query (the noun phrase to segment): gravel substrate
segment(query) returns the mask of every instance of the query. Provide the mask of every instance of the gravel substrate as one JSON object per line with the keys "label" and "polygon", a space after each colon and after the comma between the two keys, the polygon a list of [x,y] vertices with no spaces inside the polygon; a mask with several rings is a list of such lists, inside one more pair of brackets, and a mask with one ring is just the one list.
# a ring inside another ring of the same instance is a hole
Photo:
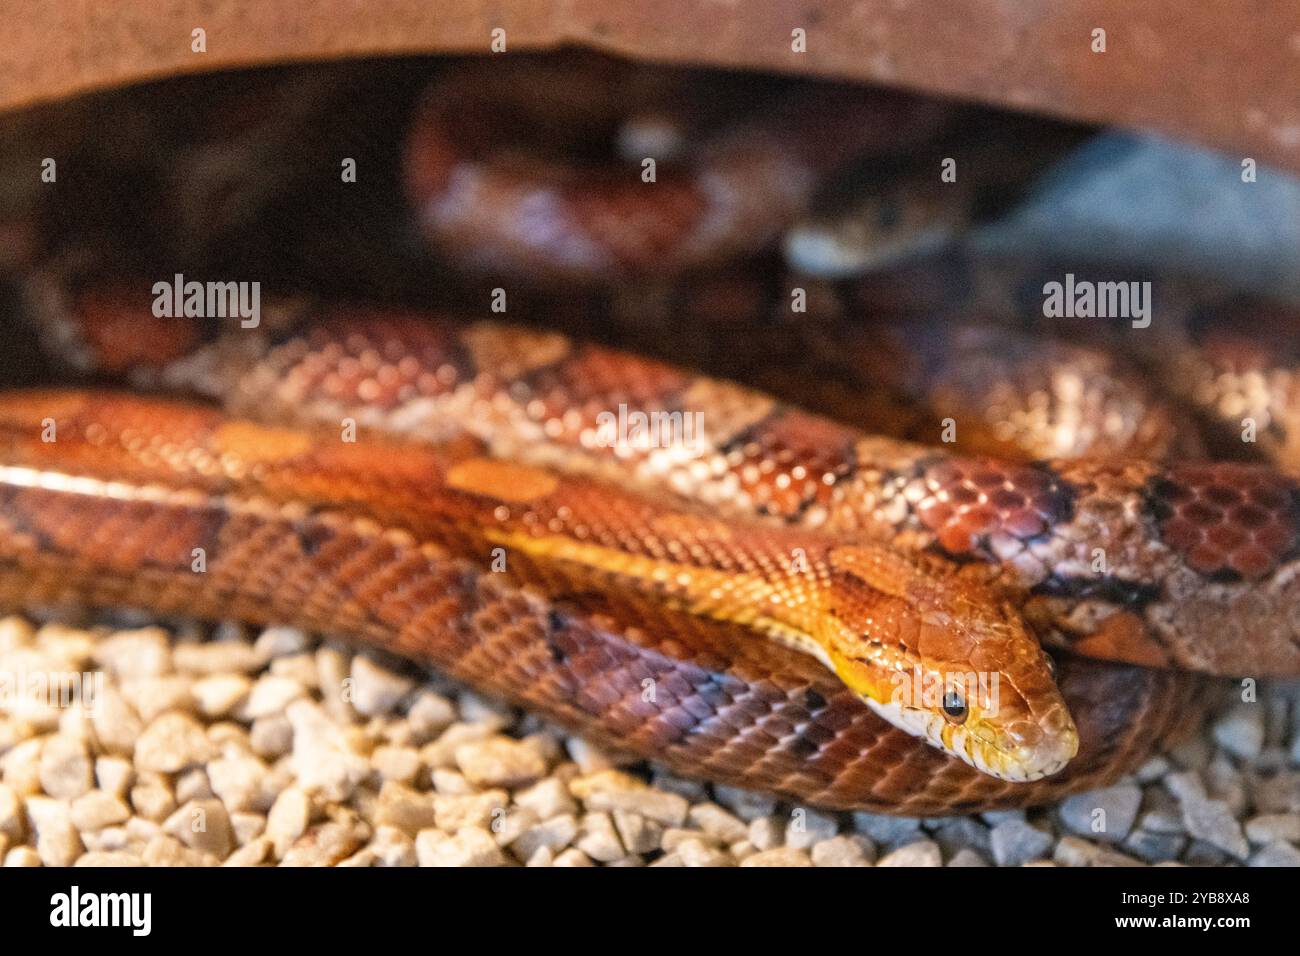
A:
{"label": "gravel substrate", "polygon": [[[931,820],[819,812],[744,791],[696,783],[614,758],[548,724],[407,665],[281,627],[254,632],[235,626],[76,627],[12,617],[0,619],[0,851],[6,866],[216,865],[847,866],[1128,865],[1182,863],[1212,865],[1300,866],[1300,684],[1275,684],[1260,691],[1258,702],[1242,702],[1242,688],[1225,684],[1223,702],[1203,733],[1118,786],[1070,798],[1057,807]],[[31,674],[88,673],[95,707],[26,699]]]}

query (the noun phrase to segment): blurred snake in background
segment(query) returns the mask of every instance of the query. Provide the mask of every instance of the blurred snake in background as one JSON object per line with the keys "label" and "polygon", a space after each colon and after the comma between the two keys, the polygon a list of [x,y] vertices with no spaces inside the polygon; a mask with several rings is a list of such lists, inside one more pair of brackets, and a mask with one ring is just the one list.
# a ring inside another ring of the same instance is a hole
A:
{"label": "blurred snake in background", "polygon": [[[13,393],[0,400],[0,603],[19,607],[64,602],[288,623],[350,635],[433,664],[600,740],[687,773],[823,805],[922,815],[1041,803],[1116,779],[1196,722],[1205,675],[1300,674],[1300,488],[1295,479],[1292,356],[1248,348],[1232,328],[1195,316],[1151,356],[1172,368],[1168,398],[1151,397],[1141,366],[1096,344],[1050,339],[1003,307],[998,321],[978,323],[984,304],[893,297],[869,271],[904,265],[962,229],[979,203],[969,177],[942,199],[902,157],[939,148],[951,111],[906,95],[842,89],[784,91],[736,122],[692,84],[619,83],[630,67],[594,60],[584,78],[541,60],[515,68],[469,63],[446,73],[419,104],[404,155],[405,187],[426,239],[460,269],[546,289],[575,288],[637,318],[626,338],[678,359],[673,363],[549,331],[437,312],[288,297],[268,307],[257,330],[153,316],[148,278],[39,274],[30,286],[32,309],[57,361],[172,398],[78,389]],[[834,282],[807,278],[830,320],[770,322],[771,261],[760,257],[781,245],[796,276],[823,262]],[[1262,461],[1203,460],[1203,440],[1244,409],[1265,416]],[[896,170],[840,220],[812,204],[845,169]],[[609,415],[704,425],[688,444],[607,440]],[[622,152],[662,151],[672,162],[614,164],[584,144],[621,137]],[[697,105],[681,129],[652,111],[676,95]],[[957,450],[933,444],[948,417],[961,436]],[[683,368],[683,360],[750,382],[742,384]],[[1230,317],[1258,306],[1231,302],[1212,310]],[[992,700],[952,675],[988,681]],[[767,265],[734,271],[747,256]]]}

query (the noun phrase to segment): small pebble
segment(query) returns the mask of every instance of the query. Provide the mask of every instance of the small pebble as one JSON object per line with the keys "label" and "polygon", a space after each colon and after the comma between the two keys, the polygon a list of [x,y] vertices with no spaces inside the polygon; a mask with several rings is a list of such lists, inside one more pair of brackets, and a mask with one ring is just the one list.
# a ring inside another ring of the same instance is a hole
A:
{"label": "small pebble", "polygon": [[678,828],[664,828],[660,842],[661,848],[667,852],[674,852],[680,844],[687,841],[701,842],[716,847],[719,843],[718,839],[698,830]]}
{"label": "small pebble", "polygon": [[196,681],[190,689],[198,707],[199,713],[206,717],[213,718],[224,717],[232,713],[246,701],[252,685],[249,679],[241,674],[222,674],[218,673]]}
{"label": "small pebble", "polygon": [[1181,856],[1180,864],[1196,866],[1225,866],[1231,860],[1231,856],[1218,847],[1201,840],[1192,840]]}
{"label": "small pebble", "polygon": [[71,805],[70,818],[74,826],[80,831],[98,830],[125,822],[131,817],[131,809],[118,795],[100,790],[92,790],[74,800]]}
{"label": "small pebble", "polygon": [[1238,705],[1217,719],[1212,726],[1212,734],[1217,744],[1234,757],[1245,760],[1253,760],[1259,757],[1263,747],[1265,734],[1263,709],[1257,704],[1243,704]]}
{"label": "small pebble", "polygon": [[1062,866],[1079,867],[1128,866],[1141,865],[1139,861],[1117,852],[1109,847],[1074,836],[1065,836],[1057,843],[1053,858],[1054,863]]}
{"label": "small pebble", "polygon": [[739,817],[730,813],[717,804],[706,802],[692,805],[688,812],[688,818],[691,823],[710,835],[725,843],[736,842],[747,837],[747,827]]}
{"label": "small pebble", "polygon": [[172,651],[168,633],[162,628],[152,627],[133,631],[120,631],[98,642],[95,657],[98,663],[108,672],[118,679],[127,679],[162,675],[172,671]]}
{"label": "small pebble", "polygon": [[[694,803],[709,799],[706,785],[701,781],[675,775],[661,768],[652,768],[650,783],[654,788],[676,794],[685,798],[689,802]],[[638,762],[633,758],[625,758],[619,762],[624,765]]]}
{"label": "small pebble", "polygon": [[413,733],[418,741],[427,742],[441,733],[457,719],[455,708],[450,700],[432,691],[426,690],[418,692],[407,714]]}
{"label": "small pebble", "polygon": [[543,846],[556,853],[569,846],[578,835],[579,827],[577,819],[568,813],[538,823],[523,832],[512,844],[512,850],[523,859],[530,859],[537,849]]}
{"label": "small pebble", "polygon": [[189,801],[175,811],[163,824],[163,831],[178,839],[191,849],[223,860],[235,846],[226,807],[217,799],[199,799]]}
{"label": "small pebble", "polygon": [[70,805],[65,801],[51,798],[33,796],[26,801],[27,818],[31,830],[35,835],[35,849],[44,866],[71,866],[85,849],[79,834],[71,819]]}
{"label": "small pebble", "polygon": [[0,781],[0,833],[7,837],[10,842],[15,843],[22,841],[25,829],[22,802],[18,793],[10,786]]}
{"label": "small pebble", "polygon": [[496,737],[483,741],[464,744],[455,750],[455,760],[460,770],[472,785],[483,788],[493,787],[516,788],[534,783],[546,773],[546,764],[533,748],[505,737]]}
{"label": "small pebble", "polygon": [[98,698],[98,706],[91,718],[93,734],[99,746],[108,753],[129,756],[133,751],[140,736],[144,729],[145,723],[115,685],[107,685]]}
{"label": "small pebble", "polygon": [[289,846],[305,832],[311,818],[311,802],[306,793],[297,787],[292,787],[282,792],[276,800],[267,817],[265,835],[272,841],[277,856],[283,856]]}
{"label": "small pebble", "polygon": [[140,780],[130,791],[130,802],[136,813],[145,819],[160,822],[172,813],[176,807],[175,796],[165,780],[155,773],[147,776],[142,776]]}
{"label": "small pebble", "polygon": [[358,741],[346,729],[335,724],[320,706],[309,700],[299,699],[291,703],[285,712],[293,729],[292,767],[304,789],[321,792],[328,800],[345,801],[368,775],[370,770],[368,757],[358,750]]}
{"label": "small pebble", "polygon": [[817,843],[835,836],[839,828],[838,820],[832,815],[802,808],[796,808],[785,828],[784,836],[785,844],[794,848],[807,850]]}
{"label": "small pebble", "polygon": [[390,780],[407,784],[413,783],[422,766],[418,751],[411,747],[383,746],[375,749],[371,756],[371,765],[383,780]]}
{"label": "small pebble", "polygon": [[590,813],[585,815],[581,821],[579,834],[575,842],[577,848],[594,860],[602,862],[612,862],[625,856],[626,852],[614,826],[611,816],[605,813]]}
{"label": "small pebble", "polygon": [[1249,852],[1249,845],[1241,826],[1228,805],[1222,801],[1207,797],[1203,786],[1195,776],[1190,774],[1170,774],[1165,783],[1178,799],[1181,807],[1184,825],[1191,836],[1239,859],[1245,859]]}
{"label": "small pebble", "polygon": [[421,831],[416,837],[415,848],[418,864],[423,867],[488,867],[505,865],[507,861],[502,851],[488,831],[475,827],[466,827],[450,836],[438,830],[433,829]]}
{"label": "small pebble", "polygon": [[22,846],[11,849],[4,856],[4,867],[39,867],[43,865],[40,856],[34,848],[27,846]]}
{"label": "small pebble", "polygon": [[1010,809],[1006,810],[991,811],[980,814],[982,820],[991,827],[995,827],[1002,823],[1011,821],[1022,822],[1026,821],[1026,812],[1022,809]]}
{"label": "small pebble", "polygon": [[87,793],[93,786],[93,761],[83,742],[58,735],[47,739],[41,753],[39,776],[42,790],[51,796],[63,799],[73,799]]}
{"label": "small pebble", "polygon": [[286,716],[281,713],[255,720],[250,728],[249,743],[255,754],[266,759],[275,759],[289,753],[293,745],[293,727]]}
{"label": "small pebble", "polygon": [[729,809],[742,821],[751,821],[761,816],[770,816],[776,811],[777,799],[770,795],[723,785],[714,786],[714,792],[718,802]]}
{"label": "small pebble", "polygon": [[569,848],[555,857],[551,865],[555,867],[591,867],[595,865],[591,858],[577,848]]}
{"label": "small pebble", "polygon": [[44,743],[44,738],[33,738],[16,745],[0,758],[0,779],[20,795],[41,793],[40,772],[41,753]]}
{"label": "small pebble", "polygon": [[[677,844],[674,851],[683,866],[690,867],[723,867],[735,865],[735,861],[717,847],[699,839],[685,839]],[[800,866],[804,865],[801,860],[793,865]]]}
{"label": "small pebble", "polygon": [[390,827],[378,827],[369,846],[374,855],[375,861],[374,865],[393,868],[400,867],[414,867],[419,863],[414,841],[403,831]]}
{"label": "small pebble", "polygon": [[245,867],[258,866],[272,859],[272,843],[270,839],[265,837],[259,837],[244,842],[223,862],[222,866],[233,867]]}
{"label": "small pebble", "polygon": [[261,814],[234,812],[230,814],[231,827],[236,843],[242,846],[251,842],[264,834],[267,823],[267,818]]}
{"label": "small pebble", "polygon": [[1251,867],[1300,867],[1300,850],[1291,844],[1284,842],[1273,842],[1260,849],[1251,856],[1246,864]]}
{"label": "small pebble", "polygon": [[1044,857],[1051,850],[1053,842],[1051,835],[1019,819],[1011,818],[994,826],[990,835],[990,844],[994,859],[1000,866],[1018,866],[1030,861]]}
{"label": "small pebble", "polygon": [[1252,844],[1265,844],[1280,842],[1300,843],[1300,814],[1266,814],[1252,817],[1245,824],[1245,835]]}
{"label": "small pebble", "polygon": [[457,749],[467,743],[483,741],[493,736],[497,730],[492,726],[484,724],[474,724],[457,721],[445,729],[436,740],[421,747],[420,752],[421,760],[432,768],[456,769],[455,754]]}
{"label": "small pebble", "polygon": [[591,774],[603,770],[611,769],[617,766],[617,762],[599,748],[580,737],[570,737],[565,740],[565,750],[577,765],[582,774]]}
{"label": "small pebble", "polygon": [[877,866],[884,867],[942,867],[942,854],[938,845],[931,840],[921,839],[892,850],[878,861]]}
{"label": "small pebble", "polygon": [[109,756],[97,757],[95,764],[95,777],[98,787],[102,790],[124,797],[133,779],[134,771],[130,762],[121,758]]}
{"label": "small pebble", "polygon": [[1070,831],[1088,839],[1115,843],[1122,842],[1132,828],[1142,801],[1141,789],[1134,784],[1124,784],[1071,796],[1062,802],[1058,811],[1061,820]]}
{"label": "small pebble", "polygon": [[554,858],[554,853],[548,848],[544,846],[538,849],[533,855],[526,860],[525,866],[530,868],[537,867],[549,867],[553,864]]}
{"label": "small pebble", "polygon": [[376,824],[396,828],[413,837],[421,830],[436,826],[436,810],[432,795],[420,792],[406,785],[393,781],[384,782],[373,808],[373,819]]}
{"label": "small pebble", "polygon": [[307,690],[297,681],[268,674],[259,678],[250,689],[247,702],[243,710],[245,719],[251,720],[286,712],[290,704],[299,699],[307,696]]}
{"label": "small pebble", "polygon": [[857,867],[870,866],[874,858],[874,848],[863,837],[856,835],[839,835],[821,841],[812,846],[810,855],[813,865],[821,867]]}
{"label": "small pebble", "polygon": [[141,867],[145,865],[144,860],[136,854],[123,851],[91,851],[80,856],[73,865],[77,867]]}
{"label": "small pebble", "polygon": [[437,795],[433,797],[435,820],[437,827],[450,833],[465,827],[489,827],[505,815],[509,804],[507,791],[495,789],[468,795]]}
{"label": "small pebble", "polygon": [[214,796],[210,781],[204,768],[194,768],[180,774],[176,777],[175,790],[175,796],[178,803],[183,803],[197,799],[206,799]]}
{"label": "small pebble", "polygon": [[1149,758],[1130,778],[1047,807],[922,820],[871,813],[837,814],[725,785],[708,784],[614,753],[438,675],[410,677],[401,664],[290,628],[268,628],[253,636],[244,627],[186,625],[182,639],[157,626],[100,634],[64,624],[34,628],[23,617],[0,618],[0,667],[13,654],[78,671],[102,668],[104,681],[93,710],[0,701],[0,854],[6,865],[340,866],[872,866],[1006,865],[1061,866],[1207,865],[1298,866],[1300,857],[1300,709],[1283,681],[1266,687],[1259,703],[1242,704],[1232,691],[1201,734],[1167,755]]}
{"label": "small pebble", "polygon": [[660,847],[663,830],[661,825],[637,813],[629,811],[615,810],[612,814],[612,818],[623,845],[629,853],[641,854],[650,852]]}
{"label": "small pebble", "polygon": [[589,811],[606,811],[623,810],[639,814],[667,826],[680,826],[685,822],[690,803],[678,795],[651,790],[647,787],[626,790],[597,790],[582,800]]}
{"label": "small pebble", "polygon": [[558,779],[549,778],[516,793],[515,800],[520,806],[531,809],[541,818],[548,818],[564,813],[573,813],[577,811],[577,804],[570,794],[569,788]]}
{"label": "small pebble", "polygon": [[174,773],[186,767],[205,762],[215,755],[202,725],[190,715],[177,712],[169,712],[156,717],[145,729],[135,745],[135,766],[138,771],[150,771],[164,773]]}
{"label": "small pebble", "polygon": [[1171,766],[1168,758],[1163,755],[1157,755],[1148,759],[1134,772],[1134,776],[1139,783],[1144,785],[1157,782],[1169,772]]}
{"label": "small pebble", "polygon": [[363,830],[347,821],[333,821],[320,824],[311,828],[283,854],[280,865],[287,867],[317,867],[337,865],[350,856],[360,848],[364,840]]}
{"label": "small pebble", "polygon": [[508,847],[523,834],[541,822],[536,813],[526,808],[514,807],[492,815],[490,819],[489,827],[499,846]]}
{"label": "small pebble", "polygon": [[7,615],[0,618],[0,653],[8,651],[31,644],[37,631],[28,620],[20,615]]}
{"label": "small pebble", "polygon": [[174,866],[193,867],[216,866],[221,861],[188,847],[173,837],[161,834],[149,840],[144,849],[142,856],[147,866],[170,867]]}
{"label": "small pebble", "polygon": [[296,628],[284,626],[272,626],[264,629],[254,643],[254,651],[257,657],[264,660],[294,655],[309,650],[312,644],[310,637],[304,632]]}
{"label": "small pebble", "polygon": [[[218,796],[230,812],[248,810],[260,807],[264,803],[265,787],[269,771],[262,760],[251,754],[213,760],[207,766],[207,775],[213,795]],[[178,800],[198,795],[183,795],[178,792]]]}
{"label": "small pebble", "polygon": [[267,657],[245,641],[241,640],[220,640],[179,644],[173,652],[173,662],[176,670],[198,675],[222,675],[228,677],[240,674],[254,674],[265,665]]}
{"label": "small pebble", "polygon": [[918,819],[859,812],[852,815],[855,829],[860,833],[866,835],[877,844],[892,849],[912,843],[921,837],[921,824]]}
{"label": "small pebble", "polygon": [[352,704],[358,712],[366,716],[374,716],[390,713],[415,685],[412,679],[385,669],[363,654],[353,658],[351,673],[352,683]]}
{"label": "small pebble", "polygon": [[1138,828],[1131,832],[1122,845],[1125,851],[1149,863],[1158,863],[1176,860],[1188,843],[1187,837],[1181,833],[1155,832]]}
{"label": "small pebble", "polygon": [[747,836],[748,841],[760,851],[765,851],[782,845],[784,838],[785,822],[776,817],[763,817],[752,821],[748,829]]}
{"label": "small pebble", "polygon": [[956,817],[940,821],[931,836],[939,845],[945,856],[952,856],[964,849],[973,850],[985,857],[991,856],[990,831],[986,824],[972,817]]}
{"label": "small pebble", "polygon": [[815,864],[804,851],[790,847],[783,846],[776,848],[759,852],[747,857],[740,865],[744,867],[811,867]]}

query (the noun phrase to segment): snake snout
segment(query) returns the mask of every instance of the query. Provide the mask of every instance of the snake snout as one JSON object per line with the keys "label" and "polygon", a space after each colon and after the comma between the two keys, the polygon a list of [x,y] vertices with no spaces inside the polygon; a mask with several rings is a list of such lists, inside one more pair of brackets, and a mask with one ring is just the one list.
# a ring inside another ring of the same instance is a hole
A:
{"label": "snake snout", "polygon": [[[982,742],[986,754],[983,761],[973,761],[987,772],[1004,779],[1020,782],[1034,781],[1059,772],[1076,756],[1079,748],[1079,733],[1062,699],[1057,698],[1045,710],[1027,711],[1021,719],[1005,721]],[[980,738],[979,729],[972,732]]]}
{"label": "snake snout", "polygon": [[1059,772],[1077,755],[1079,744],[1078,734],[1071,721],[1069,726],[1044,736],[1033,744],[1022,745],[1008,754],[1008,771],[1005,778],[1026,782],[1040,779]]}

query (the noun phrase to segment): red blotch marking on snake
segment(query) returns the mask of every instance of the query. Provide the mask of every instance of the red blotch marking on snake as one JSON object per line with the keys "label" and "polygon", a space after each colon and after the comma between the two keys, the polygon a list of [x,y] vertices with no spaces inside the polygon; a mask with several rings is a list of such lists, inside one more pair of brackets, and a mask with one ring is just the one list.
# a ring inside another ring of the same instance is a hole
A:
{"label": "red blotch marking on snake", "polygon": [[1210,579],[1261,581],[1300,550],[1300,487],[1283,475],[1266,467],[1233,463],[1178,465],[1152,484],[1146,497],[1162,541],[1178,553],[1189,567]]}

